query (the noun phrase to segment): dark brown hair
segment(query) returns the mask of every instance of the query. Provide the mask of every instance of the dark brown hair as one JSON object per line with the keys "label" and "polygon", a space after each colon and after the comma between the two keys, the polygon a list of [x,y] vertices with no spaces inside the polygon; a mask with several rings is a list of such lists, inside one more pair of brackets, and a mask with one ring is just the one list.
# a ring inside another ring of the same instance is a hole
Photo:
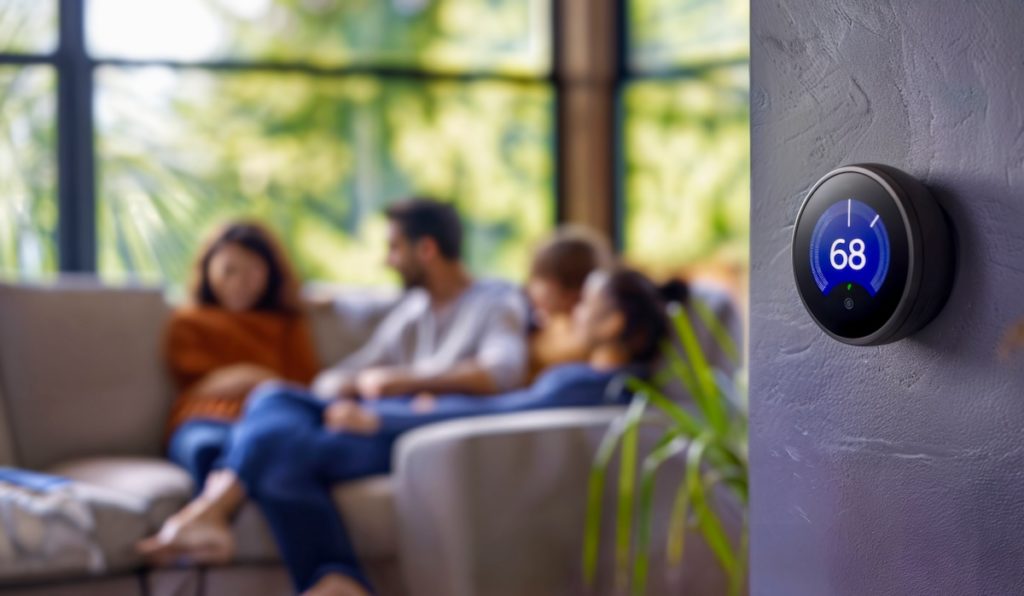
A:
{"label": "dark brown hair", "polygon": [[442,256],[451,261],[460,260],[462,252],[462,224],[456,210],[452,205],[430,198],[414,197],[393,204],[386,209],[385,213],[388,219],[397,224],[408,239],[413,243],[424,237],[434,239]]}
{"label": "dark brown hair", "polygon": [[538,248],[531,263],[530,277],[551,280],[568,290],[580,291],[590,273],[596,270],[610,268],[613,262],[612,252],[606,240],[589,229],[578,226],[565,226],[557,231],[554,236]]}
{"label": "dark brown hair", "polygon": [[659,358],[663,343],[669,337],[670,325],[667,312],[667,303],[674,302],[684,303],[688,297],[688,285],[681,280],[673,280],[662,286],[656,286],[649,278],[635,270],[620,267],[610,271],[601,290],[625,319],[620,339],[630,352],[632,359],[639,363],[652,363]]}
{"label": "dark brown hair", "polygon": [[218,250],[228,245],[236,245],[258,256],[265,262],[268,272],[267,283],[264,292],[254,305],[252,309],[293,314],[300,311],[299,284],[291,266],[275,237],[265,225],[252,221],[233,221],[219,228],[208,238],[200,252],[193,269],[193,279],[190,294],[195,305],[220,306],[209,281],[209,263]]}

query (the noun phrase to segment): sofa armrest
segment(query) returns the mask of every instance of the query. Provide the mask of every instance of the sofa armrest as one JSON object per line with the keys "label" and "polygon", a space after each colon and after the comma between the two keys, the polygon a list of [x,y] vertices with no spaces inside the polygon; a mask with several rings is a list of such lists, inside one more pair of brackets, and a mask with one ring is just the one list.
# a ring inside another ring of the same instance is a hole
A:
{"label": "sofa armrest", "polygon": [[445,594],[449,596],[566,595],[577,582],[587,474],[595,451],[610,422],[624,410],[619,407],[552,410],[464,419],[427,426],[404,435],[395,449],[396,506],[399,526],[399,550],[406,581],[413,596]]}
{"label": "sofa armrest", "polygon": [[[465,419],[427,426],[405,435],[397,445],[395,458],[396,505],[399,528],[399,550],[406,581],[413,596],[445,595],[450,596],[563,596],[583,593],[581,563],[588,477],[595,452],[610,423],[625,410],[619,407],[552,410]],[[682,569],[668,574],[656,554],[664,552],[666,527],[671,501],[684,469],[683,461],[670,461],[659,474],[655,494],[655,518],[652,548],[654,563],[649,593],[677,593],[680,588],[696,590],[688,593],[725,593],[724,578],[702,540],[688,540],[686,557]],[[617,470],[610,470],[606,485],[601,561],[596,594],[612,594],[612,552],[615,481]],[[652,416],[646,419],[639,437],[641,453],[648,453],[664,429],[662,419]]]}

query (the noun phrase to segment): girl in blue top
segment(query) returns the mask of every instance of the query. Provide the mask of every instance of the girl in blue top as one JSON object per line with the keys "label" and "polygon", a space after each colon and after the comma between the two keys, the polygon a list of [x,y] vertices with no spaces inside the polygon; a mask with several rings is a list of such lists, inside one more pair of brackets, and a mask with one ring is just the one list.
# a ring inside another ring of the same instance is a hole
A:
{"label": "girl in blue top", "polygon": [[202,561],[230,559],[232,547],[228,517],[246,497],[258,501],[271,527],[297,590],[309,594],[363,595],[373,590],[361,569],[339,513],[330,496],[331,484],[389,472],[394,439],[412,428],[447,419],[549,408],[589,406],[626,401],[618,380],[625,373],[642,374],[656,360],[669,329],[662,292],[642,274],[628,269],[594,272],[585,285],[584,294],[573,315],[573,329],[587,350],[587,362],[553,367],[528,388],[491,397],[444,395],[425,401],[411,397],[367,402],[323,402],[297,387],[280,384],[266,384],[251,397],[244,417],[237,425],[224,460],[230,481],[209,488],[190,507],[188,540],[179,540],[170,555],[187,555]]}

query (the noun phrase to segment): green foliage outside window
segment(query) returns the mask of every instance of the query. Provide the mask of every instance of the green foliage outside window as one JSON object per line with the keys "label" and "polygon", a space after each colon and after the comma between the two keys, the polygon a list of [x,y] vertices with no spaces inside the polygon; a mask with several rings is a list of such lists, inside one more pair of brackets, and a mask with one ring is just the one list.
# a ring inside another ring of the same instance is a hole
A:
{"label": "green foliage outside window", "polygon": [[0,277],[38,278],[54,272],[58,269],[56,242],[57,218],[55,104],[55,76],[50,66],[0,67]]}
{"label": "green foliage outside window", "polygon": [[748,268],[749,158],[748,59],[749,4],[746,0],[632,0],[628,5],[630,49],[626,61],[636,78],[626,86],[623,97],[624,189],[624,247],[628,259],[663,275],[704,268],[724,270],[732,283],[742,285]]}
{"label": "green foliage outside window", "polygon": [[713,261],[722,265],[745,268],[748,261],[749,213],[749,136],[746,67],[733,68],[708,71],[699,76],[672,81],[652,80],[635,83],[627,90],[624,101],[625,191],[628,203],[624,228],[627,254],[632,260],[663,273],[692,263]]}
{"label": "green foliage outside window", "polygon": [[53,51],[57,44],[57,0],[0,0],[0,53],[44,54]]}
{"label": "green foliage outside window", "polygon": [[416,68],[421,70],[455,72],[467,70],[521,74],[544,74],[550,68],[550,26],[551,0],[144,0],[89,0],[89,50],[99,58],[149,58],[183,60],[221,60],[302,62],[320,66],[359,65]]}
{"label": "green foliage outside window", "polygon": [[467,259],[475,271],[514,277],[524,273],[529,248],[552,226],[551,92],[543,85],[490,82],[455,83],[253,72],[231,73],[156,68],[132,69],[105,67],[98,72],[98,130],[100,271],[109,279],[134,274],[153,279],[182,280],[202,229],[231,216],[250,215],[272,223],[308,278],[380,284],[390,279],[383,267],[386,223],[379,214],[388,201],[418,192],[453,200],[467,221]]}

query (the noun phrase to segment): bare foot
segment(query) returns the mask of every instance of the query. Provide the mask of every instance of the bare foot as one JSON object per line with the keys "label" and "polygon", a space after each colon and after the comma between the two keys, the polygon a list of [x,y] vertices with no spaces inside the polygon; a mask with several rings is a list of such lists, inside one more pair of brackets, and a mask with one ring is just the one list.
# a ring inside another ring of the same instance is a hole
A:
{"label": "bare foot", "polygon": [[303,596],[369,596],[369,592],[354,580],[340,574],[333,573],[324,576],[318,581],[316,585],[303,593]]}
{"label": "bare foot", "polygon": [[187,505],[184,509],[171,517],[165,522],[158,533],[137,543],[136,550],[151,563],[159,565],[168,565],[184,560],[200,564],[228,564],[235,554],[235,544],[228,520],[212,509],[200,498]]}

